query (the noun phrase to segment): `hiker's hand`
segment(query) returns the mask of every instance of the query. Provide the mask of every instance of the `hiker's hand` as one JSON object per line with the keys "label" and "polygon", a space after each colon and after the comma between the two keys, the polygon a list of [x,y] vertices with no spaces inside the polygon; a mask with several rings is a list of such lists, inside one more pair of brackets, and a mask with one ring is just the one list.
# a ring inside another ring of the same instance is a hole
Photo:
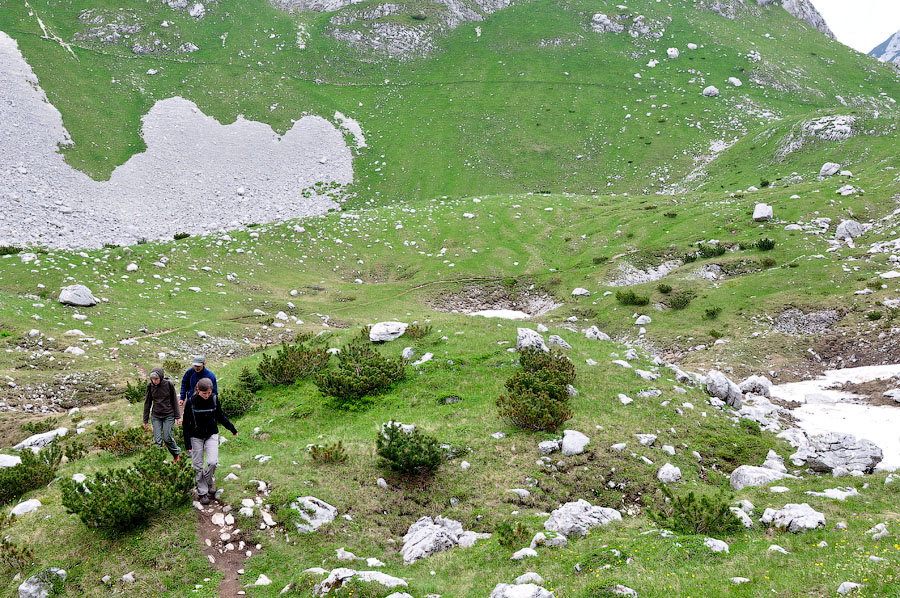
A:
{"label": "hiker's hand", "polygon": [[183,406],[185,401],[183,400],[185,399],[179,399],[179,406]]}
{"label": "hiker's hand", "polygon": [[147,423],[143,423],[142,425],[144,430],[146,431],[148,427],[148,424]]}
{"label": "hiker's hand", "polygon": [[175,420],[175,424],[180,426],[182,422],[182,420],[180,418]]}
{"label": "hiker's hand", "polygon": [[191,449],[187,449],[186,452],[186,453],[189,457],[192,453],[192,450]]}
{"label": "hiker's hand", "polygon": [[236,438],[238,435],[238,433],[236,432],[232,435]]}

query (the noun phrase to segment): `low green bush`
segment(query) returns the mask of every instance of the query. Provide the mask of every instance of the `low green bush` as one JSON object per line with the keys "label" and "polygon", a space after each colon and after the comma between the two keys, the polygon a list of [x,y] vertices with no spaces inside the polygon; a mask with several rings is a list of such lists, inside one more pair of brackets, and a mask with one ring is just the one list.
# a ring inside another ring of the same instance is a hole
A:
{"label": "low green bush", "polygon": [[770,268],[776,265],[777,261],[773,258],[769,257],[767,257],[760,260],[761,267],[766,268]]}
{"label": "low green bush", "polygon": [[661,283],[657,286],[657,290],[662,294],[666,295],[670,293],[673,289],[674,288],[670,285],[665,283]]}
{"label": "low green bush", "polygon": [[564,398],[558,398],[545,393],[526,392],[522,394],[501,394],[496,402],[500,416],[520,428],[538,431],[542,430],[553,431],[558,429],[574,415],[569,405],[568,396]]}
{"label": "low green bush", "polygon": [[723,494],[697,497],[693,491],[683,496],[675,496],[670,489],[662,485],[661,490],[667,501],[660,510],[650,510],[649,515],[658,525],[681,534],[703,535],[717,537],[726,537],[735,535],[743,531],[743,526],[739,519],[731,512],[729,500]]}
{"label": "low green bush", "polygon": [[258,373],[245,366],[238,375],[236,386],[250,393],[257,393],[262,387],[262,382]]}
{"label": "low green bush", "polygon": [[531,532],[521,521],[515,520],[502,520],[495,525],[493,532],[500,546],[507,548],[520,547],[528,543],[531,538]]}
{"label": "low green bush", "polygon": [[110,425],[99,425],[96,430],[93,440],[93,446],[120,457],[133,454],[151,444],[151,436],[149,432],[141,427],[135,427],[118,429]]}
{"label": "low green bush", "polygon": [[775,248],[776,244],[775,240],[767,238],[756,240],[755,245],[756,249],[763,251],[769,251]]}
{"label": "low green bush", "polygon": [[190,233],[187,233],[183,232],[181,233],[176,233],[173,235],[173,239],[177,241],[178,240],[180,240],[191,237]]}
{"label": "low green bush", "polygon": [[719,306],[713,306],[715,307],[706,308],[704,312],[703,319],[708,320],[715,320],[719,316],[723,309]]}
{"label": "low green bush", "polygon": [[167,375],[180,377],[184,373],[185,369],[179,361],[174,359],[167,359],[163,361],[163,370],[169,374]]}
{"label": "low green bush", "polygon": [[59,427],[59,421],[57,417],[52,417],[41,420],[23,423],[20,429],[30,434],[37,434],[47,432],[55,429]]}
{"label": "low green bush", "polygon": [[137,380],[133,386],[130,381],[126,381],[126,386],[124,391],[124,395],[129,404],[133,404],[143,402],[146,396],[146,383]]}
{"label": "low green bush", "polygon": [[638,306],[643,306],[649,304],[649,297],[637,295],[633,290],[620,290],[615,293],[615,296],[618,302],[623,305]]}
{"label": "low green bush", "polygon": [[566,386],[574,382],[576,374],[574,364],[564,354],[557,350],[549,352],[526,350],[520,354],[521,369],[508,378],[505,384],[506,392],[500,395],[496,402],[500,416],[520,428],[534,430],[556,430],[572,417],[573,413],[569,405],[570,397]]}
{"label": "low green bush", "polygon": [[64,454],[68,461],[75,461],[85,457],[87,454],[88,450],[83,441],[79,439],[77,439],[64,447]]}
{"label": "low green bush", "polygon": [[8,246],[4,245],[0,247],[0,256],[5,255],[12,255],[17,254],[23,251],[22,248],[14,246]]}
{"label": "low green bush", "polygon": [[27,492],[48,484],[54,479],[63,454],[58,442],[54,441],[48,446],[35,453],[28,449],[24,450],[20,453],[21,463],[12,467],[0,468],[0,504],[6,504],[22,496]]}
{"label": "low green bush", "polygon": [[705,258],[719,257],[725,254],[726,250],[725,246],[721,244],[704,244],[702,243],[698,245],[698,252],[700,257]]}
{"label": "low green bush", "polygon": [[144,452],[132,466],[99,473],[81,483],[69,480],[62,484],[62,502],[67,511],[78,516],[87,527],[105,530],[111,533],[120,533],[140,525],[160,511],[169,511],[189,500],[194,481],[194,475],[187,459],[182,459],[177,463],[173,462],[168,452],[160,447],[154,446]]}
{"label": "low green bush", "polygon": [[866,314],[867,319],[871,321],[876,321],[882,318],[883,316],[882,312],[876,311],[871,311]]}
{"label": "low green bush", "polygon": [[415,340],[418,340],[426,336],[432,332],[432,325],[426,325],[410,324],[404,332],[404,336],[407,336]]}
{"label": "low green bush", "polygon": [[338,443],[325,445],[314,445],[310,447],[310,458],[314,463],[323,464],[344,463],[347,459],[347,454],[340,440]]}
{"label": "low green bush", "polygon": [[668,300],[668,305],[671,309],[678,310],[682,310],[688,307],[693,298],[692,294],[687,292],[683,292],[671,296]]}
{"label": "low green bush", "polygon": [[563,386],[574,383],[576,376],[575,364],[560,350],[555,348],[549,352],[531,349],[525,350],[520,353],[520,366],[525,372],[536,373],[541,372],[555,379]]}
{"label": "low green bush", "polygon": [[311,339],[311,335],[303,335],[293,343],[283,343],[274,357],[263,354],[258,369],[259,375],[268,383],[273,385],[292,384],[296,381],[308,378],[323,370],[327,366],[329,355],[325,348],[311,348],[307,346],[306,342]]}
{"label": "low green bush", "polygon": [[224,389],[219,393],[218,398],[224,413],[228,418],[236,419],[244,415],[255,406],[258,400],[257,397],[240,386],[235,386],[234,388]]}
{"label": "low green bush", "polygon": [[406,368],[402,360],[385,357],[367,342],[355,342],[343,348],[338,356],[338,364],[336,369],[323,371],[315,376],[314,380],[321,394],[329,398],[335,407],[343,409],[354,409],[361,408],[372,402],[372,397],[388,390],[406,377]]}
{"label": "low green bush", "polygon": [[376,452],[381,466],[396,472],[409,475],[415,474],[424,475],[429,475],[435,472],[443,462],[444,456],[435,437],[423,434],[417,428],[408,433],[392,420],[376,437]]}
{"label": "low green bush", "polygon": [[[31,565],[34,561],[34,552],[29,546],[20,546],[11,541],[3,534],[0,538],[0,569],[12,573],[12,572],[21,573]],[[10,525],[16,520],[15,516],[0,512],[0,532]]]}

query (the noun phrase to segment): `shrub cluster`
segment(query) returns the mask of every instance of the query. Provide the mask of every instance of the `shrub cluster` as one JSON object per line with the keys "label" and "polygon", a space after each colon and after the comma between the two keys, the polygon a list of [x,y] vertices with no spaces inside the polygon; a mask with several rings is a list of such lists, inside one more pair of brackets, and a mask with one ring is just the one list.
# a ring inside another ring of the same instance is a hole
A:
{"label": "shrub cluster", "polygon": [[623,305],[642,306],[649,304],[649,297],[637,295],[633,290],[618,290],[615,295],[616,299]]}
{"label": "shrub cluster", "polygon": [[219,393],[218,398],[224,413],[229,419],[239,418],[248,412],[257,403],[257,397],[240,386],[236,386],[232,388],[224,389]]}
{"label": "shrub cluster", "polygon": [[768,238],[764,238],[756,241],[755,246],[758,250],[763,251],[768,251],[774,249],[776,244],[775,240]]}
{"label": "shrub cluster", "polygon": [[674,295],[668,300],[668,304],[671,309],[680,310],[687,308],[693,298],[692,294],[688,292],[683,292]]}
{"label": "shrub cluster", "polygon": [[721,244],[708,244],[702,243],[698,245],[698,253],[700,257],[705,258],[719,257],[725,254],[726,250],[725,246]]}
{"label": "shrub cluster", "polygon": [[[16,571],[21,573],[31,565],[34,561],[34,551],[27,546],[20,546],[12,542],[5,535],[0,537],[0,568],[8,572]],[[15,516],[0,512],[0,532],[15,521]]]}
{"label": "shrub cluster", "polygon": [[393,421],[383,426],[381,431],[376,438],[376,453],[379,458],[379,465],[399,473],[410,475],[414,474],[429,475],[435,472],[443,462],[444,456],[436,438],[423,434],[417,429],[406,431],[397,423]]}
{"label": "shrub cluster", "polygon": [[500,415],[520,428],[535,430],[556,430],[573,416],[569,404],[570,398],[567,386],[575,381],[575,368],[573,363],[563,354],[557,350],[546,352],[534,350],[526,350],[521,353],[520,358],[521,369],[512,375],[506,382],[506,393],[500,395],[496,402]]}
{"label": "shrub cluster", "polygon": [[146,396],[146,384],[145,384],[138,380],[133,386],[130,381],[126,381],[126,387],[124,393],[124,395],[129,404],[133,404],[143,402]]}
{"label": "shrub cluster", "polygon": [[181,363],[177,360],[173,359],[167,359],[163,361],[163,368],[165,372],[179,376],[183,374],[185,370]]}
{"label": "shrub cluster", "polygon": [[338,365],[336,369],[323,371],[315,376],[315,382],[321,394],[331,398],[334,405],[339,408],[346,409],[360,408],[371,402],[371,397],[386,391],[406,376],[405,364],[401,360],[384,357],[367,342],[356,341],[343,348],[338,356]]}
{"label": "shrub cluster", "polygon": [[344,463],[347,459],[347,454],[340,440],[338,443],[325,445],[314,445],[310,447],[310,457],[314,463],[322,464],[339,463]]}
{"label": "shrub cluster", "polygon": [[722,308],[719,306],[713,306],[715,307],[706,308],[704,312],[703,319],[708,320],[713,320],[717,318],[720,314],[722,312]]}
{"label": "shrub cluster", "polygon": [[77,515],[87,526],[116,533],[130,529],[144,522],[157,512],[170,509],[187,501],[194,482],[194,475],[187,458],[174,463],[165,449],[155,446],[143,452],[137,461],[130,467],[98,473],[93,479],[88,479],[81,483],[70,480],[62,485],[62,501],[68,512]]}
{"label": "shrub cluster", "polygon": [[22,431],[32,434],[37,434],[47,432],[55,429],[58,427],[59,421],[57,417],[50,417],[42,420],[24,423],[21,427]]}
{"label": "shrub cluster", "polygon": [[531,536],[529,529],[520,521],[516,520],[503,520],[496,524],[493,531],[500,545],[507,548],[518,547],[528,543]]}
{"label": "shrub cluster", "polygon": [[309,348],[306,343],[311,339],[311,335],[303,335],[292,343],[283,343],[274,357],[264,354],[258,367],[258,373],[266,382],[273,385],[292,384],[296,381],[308,378],[326,367],[329,356],[325,348]]}
{"label": "shrub cluster", "polygon": [[662,294],[670,294],[673,289],[671,285],[664,283],[660,283],[657,287],[658,291]]}
{"label": "shrub cluster", "polygon": [[432,332],[432,325],[426,325],[410,324],[404,332],[404,336],[407,336],[415,340],[418,340],[426,336]]}
{"label": "shrub cluster", "polygon": [[84,443],[80,440],[75,440],[64,447],[64,454],[68,461],[72,462],[84,458],[87,454],[88,450]]}
{"label": "shrub cluster", "polygon": [[738,518],[731,512],[728,499],[721,493],[712,497],[703,496],[698,499],[694,492],[677,497],[664,485],[661,489],[668,502],[661,510],[650,510],[649,516],[662,527],[683,534],[691,534],[724,537],[735,535],[743,531],[743,526]]}
{"label": "shrub cluster", "polygon": [[133,454],[151,444],[151,435],[141,427],[137,427],[118,429],[110,425],[101,425],[97,427],[92,446],[121,457]]}
{"label": "shrub cluster", "polygon": [[29,491],[48,484],[53,480],[62,457],[63,453],[56,440],[36,454],[27,449],[21,452],[21,463],[9,468],[0,468],[0,504],[6,504],[18,498]]}

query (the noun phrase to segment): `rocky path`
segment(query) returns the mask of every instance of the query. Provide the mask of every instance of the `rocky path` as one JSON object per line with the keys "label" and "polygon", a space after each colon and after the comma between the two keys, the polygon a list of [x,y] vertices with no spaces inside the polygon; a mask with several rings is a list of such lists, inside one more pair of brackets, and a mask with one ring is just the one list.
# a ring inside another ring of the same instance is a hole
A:
{"label": "rocky path", "polygon": [[235,527],[236,522],[229,505],[225,505],[217,500],[213,500],[210,505],[204,506],[195,500],[194,504],[197,514],[198,534],[202,549],[209,561],[222,575],[218,595],[223,598],[243,595],[241,576],[244,561],[256,551],[244,537],[244,530]]}

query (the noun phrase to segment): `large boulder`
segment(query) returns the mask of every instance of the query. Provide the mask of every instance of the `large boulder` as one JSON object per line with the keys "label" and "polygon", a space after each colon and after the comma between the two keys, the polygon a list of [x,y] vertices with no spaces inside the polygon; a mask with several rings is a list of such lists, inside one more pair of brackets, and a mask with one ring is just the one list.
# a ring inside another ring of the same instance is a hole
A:
{"label": "large boulder", "polygon": [[507,584],[499,583],[490,594],[490,598],[554,598],[554,594],[542,587],[531,583],[523,584]]}
{"label": "large boulder", "polygon": [[477,540],[490,538],[490,534],[483,534],[463,530],[462,524],[458,521],[438,516],[434,518],[424,516],[411,525],[403,538],[403,545],[400,551],[407,565],[436,553],[445,551],[458,546],[465,548],[473,546]]}
{"label": "large boulder", "polygon": [[862,224],[854,220],[842,220],[836,230],[835,239],[840,240],[857,238],[863,235],[865,231],[865,229]]}
{"label": "large boulder", "polygon": [[778,510],[767,508],[760,520],[763,524],[772,525],[775,527],[785,529],[792,532],[796,532],[814,529],[825,526],[826,520],[824,514],[816,511],[806,503],[800,504],[787,504],[782,509]]}
{"label": "large boulder", "polygon": [[832,176],[838,173],[841,168],[841,164],[831,162],[827,162],[821,167],[819,175],[821,177],[825,177]]}
{"label": "large boulder", "polygon": [[375,324],[370,328],[369,337],[371,342],[389,342],[395,340],[404,334],[409,324],[398,322],[380,322]]}
{"label": "large boulder", "polygon": [[342,587],[345,582],[352,580],[367,583],[378,583],[389,589],[399,587],[407,588],[408,584],[405,580],[376,571],[358,571],[347,568],[338,568],[332,570],[326,579],[314,586],[313,593],[314,596],[324,596]]}
{"label": "large boulder", "polygon": [[28,448],[35,452],[49,445],[58,437],[64,436],[68,433],[68,429],[64,427],[59,428],[43,433],[33,435],[27,438],[13,447],[14,449],[19,451]]}
{"label": "large boulder", "polygon": [[772,384],[767,377],[754,375],[749,377],[739,384],[739,388],[742,393],[752,394],[765,397],[770,397]]}
{"label": "large boulder", "polygon": [[736,409],[740,409],[742,405],[742,393],[739,386],[718,370],[710,370],[707,375],[705,381],[706,389],[709,394],[720,399]]}
{"label": "large boulder", "polygon": [[89,288],[83,285],[77,284],[62,287],[58,300],[61,304],[82,307],[90,307],[98,304],[100,300],[94,296]]}
{"label": "large boulder", "polygon": [[587,534],[590,528],[604,525],[621,520],[621,514],[616,510],[592,505],[583,498],[575,502],[569,502],[552,511],[550,516],[544,524],[545,530],[559,533],[565,536],[582,536]]}
{"label": "large boulder", "polygon": [[536,331],[526,328],[517,328],[517,342],[516,347],[518,351],[529,350],[539,350],[545,352],[549,352],[549,349],[545,343],[543,337]]}
{"label": "large boulder", "polygon": [[805,461],[810,468],[818,472],[831,472],[841,467],[849,471],[861,471],[870,474],[883,459],[883,451],[869,440],[859,439],[852,435],[835,432],[830,432],[822,435],[812,437],[806,450]]}
{"label": "large boulder", "polygon": [[592,326],[582,331],[587,339],[592,340],[599,340],[603,341],[607,340],[611,340],[609,336],[605,333],[601,331],[596,326]]}
{"label": "large boulder", "polygon": [[586,446],[590,443],[590,439],[584,434],[578,431],[572,430],[565,430],[561,445],[562,453],[567,456],[577,455],[583,453]]}
{"label": "large boulder", "polygon": [[720,93],[719,89],[714,86],[708,86],[703,90],[702,95],[706,97],[719,97]]}
{"label": "large boulder", "polygon": [[747,487],[753,487],[764,486],[781,479],[795,477],[788,474],[769,468],[745,465],[739,467],[734,470],[730,477],[730,485],[735,490],[740,490]]}
{"label": "large boulder", "polygon": [[669,463],[667,463],[659,469],[657,473],[657,479],[663,483],[673,483],[681,480],[682,476],[680,468],[676,467]]}
{"label": "large boulder", "polygon": [[297,510],[300,514],[301,521],[294,521],[298,532],[303,533],[309,533],[313,532],[323,525],[332,522],[338,514],[338,509],[314,497],[309,496],[297,498],[297,499],[290,503],[290,508]]}
{"label": "large boulder", "polygon": [[18,588],[18,598],[47,598],[53,589],[55,580],[58,579],[64,582],[67,576],[66,570],[54,567],[50,567],[41,571],[25,580]]}
{"label": "large boulder", "polygon": [[765,222],[770,221],[774,218],[773,206],[763,203],[759,203],[755,205],[752,218],[756,222]]}
{"label": "large boulder", "polygon": [[38,499],[29,499],[18,504],[11,510],[10,514],[16,517],[20,517],[36,510],[43,505]]}

